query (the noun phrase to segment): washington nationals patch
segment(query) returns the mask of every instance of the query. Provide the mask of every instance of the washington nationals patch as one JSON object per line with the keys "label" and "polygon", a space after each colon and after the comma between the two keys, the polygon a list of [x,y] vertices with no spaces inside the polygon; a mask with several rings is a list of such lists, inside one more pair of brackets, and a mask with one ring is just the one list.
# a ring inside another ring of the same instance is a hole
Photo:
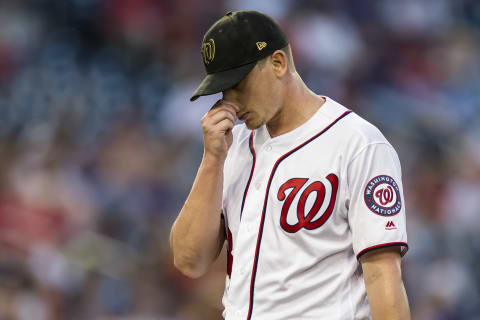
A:
{"label": "washington nationals patch", "polygon": [[370,180],[367,185],[364,192],[364,199],[367,206],[373,213],[383,216],[395,216],[401,209],[402,204],[399,187],[398,185],[392,177],[385,175],[379,175]]}

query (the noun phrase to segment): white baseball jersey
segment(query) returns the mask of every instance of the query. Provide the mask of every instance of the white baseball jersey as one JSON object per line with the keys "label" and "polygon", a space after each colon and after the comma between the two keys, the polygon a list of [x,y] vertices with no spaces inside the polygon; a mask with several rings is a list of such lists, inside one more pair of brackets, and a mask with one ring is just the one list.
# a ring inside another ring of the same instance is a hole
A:
{"label": "white baseball jersey", "polygon": [[233,131],[234,140],[224,165],[223,213],[228,239],[228,273],[223,301],[225,319],[262,320],[303,319],[346,320],[371,318],[363,277],[358,259],[361,255],[376,248],[391,246],[401,246],[403,255],[408,248],[405,224],[405,204],[403,198],[400,163],[394,149],[376,127],[328,97],[324,97],[327,101],[307,122],[290,132],[271,138],[265,126],[253,131],[248,130],[244,124],[236,126]]}

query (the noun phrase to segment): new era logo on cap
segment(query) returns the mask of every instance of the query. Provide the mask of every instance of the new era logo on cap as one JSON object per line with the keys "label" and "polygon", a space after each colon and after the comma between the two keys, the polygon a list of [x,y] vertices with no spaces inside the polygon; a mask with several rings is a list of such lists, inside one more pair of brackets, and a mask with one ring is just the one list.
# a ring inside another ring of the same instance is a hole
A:
{"label": "new era logo on cap", "polygon": [[257,45],[258,50],[261,50],[267,46],[267,43],[265,42],[256,42],[256,47]]}

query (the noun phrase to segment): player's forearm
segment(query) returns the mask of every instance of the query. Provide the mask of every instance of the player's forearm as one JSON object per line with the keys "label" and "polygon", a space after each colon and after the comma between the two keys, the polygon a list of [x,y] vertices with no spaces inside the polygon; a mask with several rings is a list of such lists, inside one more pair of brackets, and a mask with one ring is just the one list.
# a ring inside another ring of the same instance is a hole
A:
{"label": "player's forearm", "polygon": [[223,180],[223,160],[214,159],[204,156],[190,193],[183,207],[172,228],[170,238],[170,243],[174,256],[174,264],[184,274],[191,277],[197,277],[202,275],[217,256],[223,244],[224,240],[223,230],[221,230],[221,221],[220,217],[222,196]]}
{"label": "player's forearm", "polygon": [[364,273],[365,283],[369,300],[371,312],[373,320],[410,320],[410,311],[406,291],[402,279],[401,274],[400,257],[394,257],[399,254],[395,252],[379,252],[379,254],[374,255],[363,261],[362,266]]}
{"label": "player's forearm", "polygon": [[374,298],[372,299],[373,294],[369,293],[369,298],[373,320],[410,320],[410,312],[406,292],[402,280],[390,286],[386,285],[382,289],[378,291]]}

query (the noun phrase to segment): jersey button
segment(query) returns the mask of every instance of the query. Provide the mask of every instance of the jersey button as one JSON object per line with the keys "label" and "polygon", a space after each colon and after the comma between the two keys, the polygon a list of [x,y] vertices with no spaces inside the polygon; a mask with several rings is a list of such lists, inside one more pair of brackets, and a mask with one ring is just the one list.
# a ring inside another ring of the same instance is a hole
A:
{"label": "jersey button", "polygon": [[255,187],[258,191],[260,189],[261,185],[261,183],[260,182],[256,182],[255,185]]}
{"label": "jersey button", "polygon": [[267,145],[265,148],[266,151],[270,152],[272,149],[271,145]]}

